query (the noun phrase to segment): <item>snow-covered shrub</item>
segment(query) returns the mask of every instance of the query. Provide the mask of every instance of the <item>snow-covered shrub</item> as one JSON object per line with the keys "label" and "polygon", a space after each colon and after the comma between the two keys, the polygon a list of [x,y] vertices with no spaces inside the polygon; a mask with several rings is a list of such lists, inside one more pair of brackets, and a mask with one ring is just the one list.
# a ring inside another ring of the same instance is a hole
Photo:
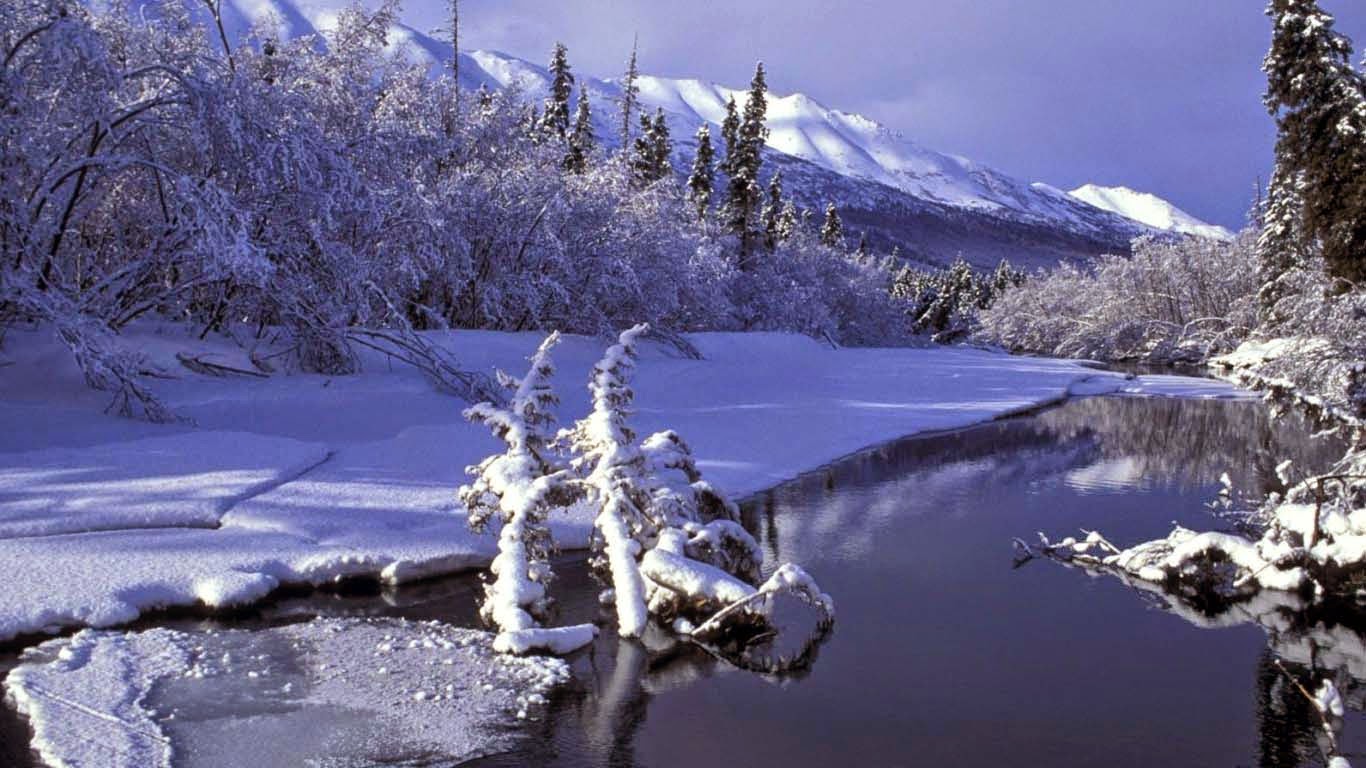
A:
{"label": "snow-covered shrub", "polygon": [[590,564],[597,575],[611,587],[621,635],[629,637],[640,636],[647,621],[645,586],[637,562],[645,547],[657,534],[662,522],[649,516],[645,455],[635,443],[635,434],[627,424],[634,398],[629,380],[637,359],[636,342],[649,328],[643,324],[625,330],[592,370],[589,386],[593,411],[561,435],[575,453],[574,465],[586,483],[590,498],[600,510],[595,520]]}
{"label": "snow-covered shrub", "polygon": [[520,653],[539,646],[565,651],[567,645],[577,647],[593,637],[591,628],[563,628],[551,631],[539,629],[539,622],[546,617],[551,600],[546,588],[553,576],[548,556],[555,546],[545,519],[552,509],[566,506],[576,498],[578,488],[571,474],[556,463],[552,445],[553,408],[558,401],[549,381],[555,371],[549,353],[559,340],[559,334],[548,335],[532,358],[529,372],[520,380],[500,373],[500,381],[513,393],[506,408],[483,402],[464,411],[467,419],[484,423],[506,444],[506,452],[489,457],[467,470],[476,480],[458,490],[472,528],[481,532],[494,517],[503,523],[498,540],[499,553],[490,567],[495,580],[486,585],[481,616],[499,629],[498,649]]}
{"label": "snow-covered shrub", "polygon": [[1004,292],[981,316],[977,339],[1016,351],[1107,360],[1138,360],[1156,362],[1200,362],[1236,347],[1256,326],[1256,259],[1254,234],[1246,231],[1230,242],[1201,238],[1135,240],[1132,257],[1104,256],[1085,268],[1065,263]]}
{"label": "snow-covered shrub", "polygon": [[[590,563],[596,576],[607,585],[602,601],[614,605],[620,634],[627,637],[641,636],[651,616],[687,635],[696,624],[710,622],[709,634],[764,624],[768,602],[755,599],[763,551],[739,522],[738,508],[703,479],[687,443],[674,431],[657,432],[638,445],[628,422],[635,396],[629,382],[638,358],[637,345],[649,327],[642,324],[623,332],[592,371],[589,387],[593,411],[559,436],[575,453],[573,464],[597,510]],[[826,627],[833,616],[833,605],[809,580],[793,578],[770,579],[767,590],[806,594],[807,602],[819,611],[818,630]],[[782,566],[779,574],[796,574],[795,566]]]}
{"label": "snow-covered shrub", "polygon": [[1366,418],[1366,297],[1366,291],[1327,275],[1321,258],[1309,257],[1277,277],[1277,300],[1268,308],[1256,334],[1235,351],[1213,361],[1218,371],[1240,383],[1266,391],[1281,402],[1296,404],[1325,417],[1348,421]]}

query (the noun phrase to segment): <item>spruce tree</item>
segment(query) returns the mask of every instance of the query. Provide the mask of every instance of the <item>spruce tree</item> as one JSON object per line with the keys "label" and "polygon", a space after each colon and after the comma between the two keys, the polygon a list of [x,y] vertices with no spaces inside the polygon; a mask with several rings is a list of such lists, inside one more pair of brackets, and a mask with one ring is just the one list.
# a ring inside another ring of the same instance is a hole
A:
{"label": "spruce tree", "polygon": [[585,171],[588,156],[592,153],[595,142],[591,119],[591,110],[586,83],[581,82],[580,86],[574,126],[569,138],[569,147],[565,162],[566,169],[576,174]]}
{"label": "spruce tree", "polygon": [[741,238],[740,264],[743,269],[749,266],[752,247],[753,224],[759,209],[761,191],[758,180],[762,162],[762,150],[768,135],[766,124],[767,102],[767,91],[765,70],[761,61],[757,66],[734,142],[734,153],[728,145],[727,170],[729,177],[726,211],[726,223],[729,230]]}
{"label": "spruce tree", "polygon": [[778,238],[780,242],[790,239],[796,232],[802,220],[795,203],[792,199],[787,199],[779,216],[778,227]]}
{"label": "spruce tree", "polygon": [[691,172],[687,181],[690,199],[697,211],[699,220],[705,219],[710,203],[715,181],[715,151],[712,145],[710,127],[704,123],[698,130],[696,136],[697,147]]}
{"label": "spruce tree", "polygon": [[655,151],[654,124],[647,115],[641,114],[639,118],[640,132],[633,142],[633,154],[631,162],[631,173],[634,184],[639,187],[646,186],[655,180]]}
{"label": "spruce tree", "polygon": [[553,51],[549,69],[552,79],[548,95],[545,101],[545,110],[540,122],[546,131],[565,138],[570,128],[570,109],[569,104],[573,89],[574,79],[567,58],[567,49],[563,44],[557,42]]}
{"label": "spruce tree", "polygon": [[652,181],[668,177],[673,171],[671,158],[673,149],[669,128],[662,108],[657,108],[651,131],[652,157],[652,166],[651,171]]}
{"label": "spruce tree", "polygon": [[[1366,83],[1351,63],[1351,42],[1334,30],[1334,17],[1320,9],[1314,0],[1272,0],[1266,12],[1273,19],[1273,40],[1263,66],[1269,82],[1264,101],[1277,123],[1276,171],[1270,192],[1273,205],[1291,205],[1297,196],[1302,203],[1303,235],[1318,242],[1330,274],[1356,281],[1366,279]],[[1265,277],[1273,277],[1287,258],[1263,251]],[[1281,236],[1294,236],[1294,227],[1281,227],[1280,234],[1267,240],[1267,246],[1284,247]],[[1290,215],[1282,209],[1277,215]]]}
{"label": "spruce tree", "polygon": [[827,247],[838,248],[843,247],[843,236],[842,223],[835,205],[831,203],[827,205],[823,223],[819,235],[820,242]]}
{"label": "spruce tree", "polygon": [[638,101],[639,88],[637,82],[639,75],[637,64],[638,36],[633,41],[633,46],[621,87],[622,94],[620,98],[621,112],[621,146],[624,150],[630,145],[631,135],[631,118]]}
{"label": "spruce tree", "polygon": [[764,230],[764,244],[767,249],[772,250],[784,239],[782,231],[784,206],[782,188],[782,173],[779,169],[771,176],[761,218]]}
{"label": "spruce tree", "polygon": [[870,252],[870,247],[867,239],[866,232],[861,232],[859,242],[855,252],[855,255],[861,259],[866,258]]}
{"label": "spruce tree", "polygon": [[732,94],[726,105],[726,115],[721,125],[721,132],[725,155],[721,167],[722,172],[729,177],[733,175],[733,169],[738,157],[738,148],[740,121],[737,104]]}

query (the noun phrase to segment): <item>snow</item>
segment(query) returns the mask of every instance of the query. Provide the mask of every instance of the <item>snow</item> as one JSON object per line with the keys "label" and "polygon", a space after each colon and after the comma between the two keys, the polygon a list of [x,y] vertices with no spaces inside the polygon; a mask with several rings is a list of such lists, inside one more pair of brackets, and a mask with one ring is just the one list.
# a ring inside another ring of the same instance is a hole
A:
{"label": "snow", "polygon": [[223,515],[238,502],[267,491],[307,472],[327,459],[329,452],[322,444],[237,432],[213,432],[149,438],[80,449],[49,449],[8,457],[0,471],[0,538],[136,528],[179,527],[215,528]]}
{"label": "snow", "polygon": [[503,727],[538,712],[550,691],[570,678],[567,664],[551,657],[506,657],[492,651],[490,634],[432,622],[416,623],[391,619],[331,619],[256,631],[188,632],[161,628],[132,633],[89,630],[30,649],[5,680],[6,694],[35,730],[33,745],[47,764],[55,766],[121,766],[194,768],[246,764],[268,768],[309,764],[390,764],[403,755],[423,754],[425,762],[458,763],[510,746],[514,735]]}
{"label": "snow", "polygon": [[[869,117],[833,109],[802,93],[768,94],[768,148],[807,161],[839,175],[901,190],[916,198],[959,208],[1007,214],[1024,220],[1045,222],[1064,228],[1094,229],[1099,220],[1118,230],[1131,219],[1125,211],[1113,217],[1104,205],[1099,219],[1096,204],[1054,190],[1046,184],[1030,184],[965,158],[934,151]],[[640,103],[644,111],[665,110],[674,137],[690,137],[702,124],[720,125],[729,97],[744,107],[748,90],[690,78],[670,78],[645,75],[637,79]],[[225,0],[222,11],[229,38],[235,39],[272,13],[282,21],[281,35],[299,38],[335,28],[343,0]],[[471,89],[517,85],[535,102],[544,97],[551,77],[543,66],[502,51],[473,50],[459,53],[462,86]],[[595,134],[608,143],[618,140],[617,105],[621,94],[619,82],[575,73],[586,82],[595,118]],[[402,45],[411,60],[444,67],[453,54],[448,42],[398,22],[390,30],[389,49]],[[210,24],[208,13],[197,3],[186,3],[202,24]],[[150,0],[139,0],[133,7],[135,13]],[[1221,228],[1203,225],[1212,232]]]}
{"label": "snow", "polygon": [[569,626],[546,628],[535,628],[502,632],[497,635],[492,646],[495,651],[520,655],[526,654],[534,650],[544,651],[557,655],[568,654],[591,643],[598,633],[598,628],[590,623]]}
{"label": "snow", "polygon": [[1170,202],[1150,193],[1139,192],[1123,186],[1104,187],[1093,184],[1086,184],[1071,191],[1069,195],[1088,204],[1120,215],[1156,229],[1220,240],[1233,240],[1234,234],[1227,229],[1201,220],[1175,206]]}
{"label": "snow", "polygon": [[[105,395],[84,389],[79,373],[42,331],[10,330],[5,354],[14,364],[0,368],[0,471],[7,505],[16,500],[46,513],[0,535],[0,562],[16,564],[0,597],[0,639],[72,626],[108,627],[131,621],[147,610],[197,604],[223,608],[251,603],[284,584],[320,585],[355,576],[396,583],[489,565],[496,539],[469,532],[454,490],[469,480],[463,469],[499,449],[485,428],[462,421],[463,402],[436,392],[418,373],[376,357],[364,357],[365,372],[354,376],[276,375],[266,379],[208,377],[187,372],[173,361],[176,351],[241,357],[239,348],[224,339],[193,340],[172,326],[149,324],[129,329],[126,338],[175,378],[151,383],[169,406],[195,423],[160,426],[102,416]],[[958,428],[1060,400],[1084,380],[1091,391],[1149,386],[1067,361],[1014,357],[968,348],[838,349],[789,333],[690,335],[706,359],[693,361],[655,343],[643,343],[634,382],[637,434],[673,429],[686,439],[709,483],[738,499],[865,447],[917,432]],[[544,335],[461,331],[432,335],[471,370],[522,370]],[[567,336],[556,351],[561,423],[588,412],[587,374],[606,346],[601,340]],[[587,547],[595,511],[583,507],[550,516],[551,533],[563,548]],[[60,463],[69,475],[61,482],[51,474]],[[171,527],[146,528],[148,519]]]}

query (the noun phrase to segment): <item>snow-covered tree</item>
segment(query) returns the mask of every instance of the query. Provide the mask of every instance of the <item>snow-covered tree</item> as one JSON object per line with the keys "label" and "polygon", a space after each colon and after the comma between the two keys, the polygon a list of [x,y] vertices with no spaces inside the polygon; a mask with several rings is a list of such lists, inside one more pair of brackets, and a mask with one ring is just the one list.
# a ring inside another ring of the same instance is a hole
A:
{"label": "snow-covered tree", "polygon": [[658,109],[653,120],[643,113],[640,117],[641,132],[634,142],[634,150],[632,160],[632,169],[638,184],[644,186],[672,176],[671,154],[672,146],[668,125],[662,110]]}
{"label": "snow-covered tree", "polygon": [[723,123],[723,133],[727,138],[727,154],[725,170],[728,176],[727,195],[725,206],[725,222],[728,230],[740,238],[740,264],[742,269],[750,267],[753,232],[760,209],[762,194],[759,179],[762,163],[762,151],[768,136],[767,119],[767,87],[764,67],[761,61],[756,66],[742,116],[731,140],[728,127]]}
{"label": "snow-covered tree", "polygon": [[467,511],[470,527],[482,532],[493,518],[502,523],[498,541],[499,552],[490,568],[495,580],[487,585],[480,615],[505,635],[500,645],[522,650],[539,645],[539,636],[529,631],[538,629],[551,604],[547,588],[553,576],[548,557],[555,547],[546,519],[551,510],[572,503],[579,489],[570,471],[559,466],[552,447],[555,404],[559,403],[550,382],[555,370],[549,353],[560,340],[557,332],[547,336],[531,359],[530,369],[521,380],[500,373],[500,381],[512,393],[506,408],[483,402],[464,411],[465,418],[485,424],[507,446],[504,453],[494,455],[467,470],[476,479],[459,489],[459,496]]}
{"label": "snow-covered tree", "polygon": [[690,200],[696,209],[699,220],[704,220],[709,209],[715,183],[715,151],[711,141],[710,127],[704,123],[696,132],[696,151],[691,171],[686,183]]}
{"label": "snow-covered tree", "polygon": [[[1366,279],[1366,78],[1351,64],[1352,43],[1334,30],[1334,19],[1313,0],[1272,0],[1266,11],[1273,21],[1272,43],[1263,65],[1268,81],[1265,103],[1277,122],[1276,172],[1272,181],[1271,198],[1275,212],[1268,247],[1284,247],[1299,232],[1316,240],[1331,274],[1356,281]],[[1284,223],[1285,207],[1298,204],[1302,228]],[[1285,259],[1268,255],[1263,268],[1275,273]]]}
{"label": "snow-covered tree", "polygon": [[733,94],[728,98],[725,108],[726,113],[721,124],[721,131],[722,143],[725,153],[720,168],[727,177],[734,175],[735,164],[740,160],[739,141],[740,121],[739,110]]}
{"label": "snow-covered tree", "polygon": [[629,422],[635,395],[630,384],[638,356],[637,345],[649,328],[644,323],[622,332],[591,373],[592,412],[559,436],[574,452],[573,466],[585,484],[590,502],[597,508],[590,563],[598,577],[611,587],[602,600],[615,606],[621,636],[639,637],[651,615],[687,636],[697,622],[706,626],[708,639],[741,621],[762,621],[766,603],[756,597],[756,593],[786,591],[807,595],[821,612],[822,627],[833,617],[833,603],[793,566],[784,566],[778,571],[789,574],[756,589],[763,550],[739,522],[738,508],[703,480],[688,445],[673,431],[658,432],[637,445]]}
{"label": "snow-covered tree", "polygon": [[567,56],[567,48],[561,43],[556,42],[548,68],[551,78],[551,82],[544,106],[541,124],[547,131],[561,137],[566,137],[570,129],[570,101],[575,80]]}
{"label": "snow-covered tree", "polygon": [[[1249,230],[1231,242],[1194,238],[1172,241],[1144,239],[1135,242],[1133,255],[1100,257],[1088,269],[1065,263],[993,296],[990,306],[979,314],[978,338],[1010,349],[1071,357],[1199,362],[1234,348],[1256,327],[1257,261],[1255,237]],[[936,283],[923,301],[911,305],[929,331],[936,323],[954,316],[954,310],[938,298],[938,292],[946,289]]]}
{"label": "snow-covered tree", "polygon": [[834,203],[829,203],[826,208],[819,236],[822,244],[831,248],[843,248],[843,225],[837,209]]}
{"label": "snow-covered tree", "polygon": [[581,83],[573,128],[569,138],[569,147],[565,162],[566,169],[575,173],[581,173],[586,166],[587,159],[592,153],[595,145],[590,104],[586,83]]}
{"label": "snow-covered tree", "polygon": [[652,142],[653,176],[657,179],[669,178],[673,174],[672,159],[673,147],[669,127],[663,109],[657,108],[652,127]]}
{"label": "snow-covered tree", "polygon": [[762,211],[761,220],[764,231],[764,245],[770,251],[774,249],[778,243],[785,239],[785,223],[784,215],[785,205],[782,188],[782,174],[780,170],[774,172],[769,181],[767,196]]}
{"label": "snow-covered tree", "polygon": [[620,634],[627,637],[640,637],[648,618],[644,583],[637,562],[644,549],[642,542],[658,533],[658,521],[651,519],[641,505],[647,491],[644,484],[645,456],[635,444],[635,434],[627,424],[635,397],[628,380],[636,364],[638,339],[649,330],[643,323],[623,332],[593,369],[589,386],[593,411],[561,435],[577,455],[573,464],[585,480],[591,500],[600,508],[594,524],[591,565],[599,576],[612,587],[611,597],[616,609]]}

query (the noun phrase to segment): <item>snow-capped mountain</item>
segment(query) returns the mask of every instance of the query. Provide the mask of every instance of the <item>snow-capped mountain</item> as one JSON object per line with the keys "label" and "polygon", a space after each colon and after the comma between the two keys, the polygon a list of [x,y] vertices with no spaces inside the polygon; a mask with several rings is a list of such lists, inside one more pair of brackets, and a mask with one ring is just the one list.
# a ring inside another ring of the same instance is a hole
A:
{"label": "snow-capped mountain", "polygon": [[1123,186],[1106,187],[1093,184],[1087,184],[1068,192],[1071,196],[1096,207],[1116,213],[1154,228],[1178,233],[1223,240],[1232,239],[1233,233],[1226,228],[1205,222],[1178,208],[1168,201],[1150,193],[1139,192]]}
{"label": "snow-capped mountain", "polygon": [[[817,211],[830,201],[840,207],[848,231],[866,236],[874,247],[889,249],[895,246],[909,259],[942,264],[961,254],[977,265],[990,266],[1003,257],[1028,266],[1127,250],[1132,237],[1166,231],[1126,210],[1116,210],[1042,184],[1029,184],[971,160],[930,150],[867,117],[831,109],[803,93],[769,95],[769,166],[783,169],[787,190],[800,204]],[[748,92],[698,80],[643,76],[638,82],[642,105],[665,110],[679,153],[674,166],[685,170],[691,161],[693,133],[704,123],[719,125],[732,95],[742,108]],[[241,37],[259,22],[275,16],[282,36],[327,35],[346,0],[223,0],[224,24],[230,37]],[[545,67],[496,50],[460,52],[461,83],[466,88],[519,86],[529,99],[542,98],[550,80]],[[587,84],[601,143],[610,146],[620,141],[616,109],[621,90],[616,80],[589,78]],[[398,23],[391,29],[390,46],[421,62],[444,66],[453,54],[448,43]],[[192,12],[210,22],[202,3],[185,1]]]}

